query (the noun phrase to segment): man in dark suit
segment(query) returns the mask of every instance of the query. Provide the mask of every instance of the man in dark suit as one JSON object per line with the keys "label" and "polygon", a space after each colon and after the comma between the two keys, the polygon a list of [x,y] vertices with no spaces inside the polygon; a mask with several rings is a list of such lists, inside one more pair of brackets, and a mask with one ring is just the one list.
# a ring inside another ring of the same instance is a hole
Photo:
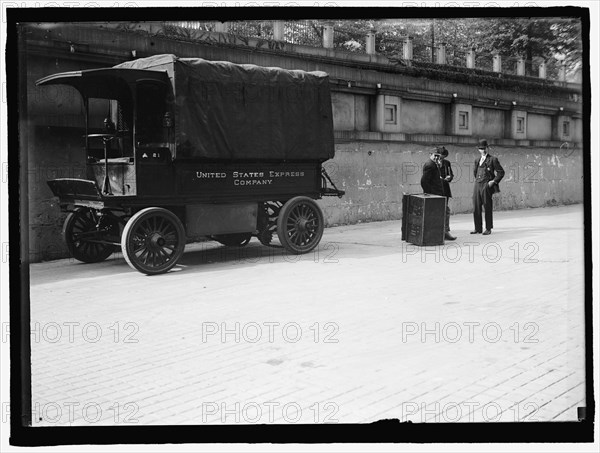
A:
{"label": "man in dark suit", "polygon": [[493,227],[493,209],[492,194],[500,192],[499,183],[504,176],[505,172],[497,158],[489,154],[489,147],[487,141],[483,139],[479,141],[478,148],[480,154],[480,158],[475,160],[474,171],[475,182],[473,195],[474,219],[475,230],[470,234],[478,234],[482,233],[482,205],[485,211],[485,220],[486,228],[482,235],[490,235]]}
{"label": "man in dark suit", "polygon": [[[444,179],[442,176],[442,154],[444,147],[437,147],[430,152],[430,159],[424,164],[421,181],[421,186],[424,192],[425,193],[442,196],[446,196],[444,186]],[[449,233],[449,223],[448,208],[447,208],[445,235],[445,240],[455,240],[456,238]]]}
{"label": "man in dark suit", "polygon": [[[442,146],[440,150],[441,162],[440,171],[440,175],[442,179],[443,191],[444,195],[447,199],[446,210],[446,231],[449,232],[450,231],[449,222],[450,213],[449,202],[452,195],[451,191],[450,184],[454,177],[450,161],[447,160],[449,153],[447,149]],[[449,233],[446,235],[452,237],[451,241],[456,238]]]}

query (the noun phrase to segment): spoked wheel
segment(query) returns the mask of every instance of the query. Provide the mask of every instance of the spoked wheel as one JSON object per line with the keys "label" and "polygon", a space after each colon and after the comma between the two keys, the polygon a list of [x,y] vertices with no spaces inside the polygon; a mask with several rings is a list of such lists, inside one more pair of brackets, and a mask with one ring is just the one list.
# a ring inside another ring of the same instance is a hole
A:
{"label": "spoked wheel", "polygon": [[292,253],[306,253],[314,249],[321,239],[324,227],[324,221],[322,211],[315,201],[307,197],[302,196],[293,198],[284,204],[280,212],[277,223],[277,233],[282,246]]}
{"label": "spoked wheel", "polygon": [[153,207],[144,209],[136,213],[126,224],[122,236],[121,245],[124,257],[130,266],[140,272],[150,275],[160,274],[169,271],[177,262],[183,253],[186,239],[183,225],[177,216],[170,211],[160,208]]}
{"label": "spoked wheel", "polygon": [[245,246],[250,242],[252,235],[251,233],[239,233],[235,234],[215,235],[212,238],[222,244],[229,247],[241,247]]}
{"label": "spoked wheel", "polygon": [[114,245],[105,243],[101,241],[114,242],[119,242],[119,224],[118,219],[110,215],[99,213],[98,211],[87,208],[78,208],[67,216],[63,228],[63,237],[70,253],[75,259],[87,263],[94,263],[103,261],[111,255],[118,247]]}

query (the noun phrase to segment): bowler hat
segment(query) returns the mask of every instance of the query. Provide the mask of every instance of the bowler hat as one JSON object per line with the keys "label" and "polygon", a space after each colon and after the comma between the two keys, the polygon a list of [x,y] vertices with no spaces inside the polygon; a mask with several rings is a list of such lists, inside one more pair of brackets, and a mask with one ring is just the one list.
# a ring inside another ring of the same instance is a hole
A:
{"label": "bowler hat", "polygon": [[478,148],[487,148],[488,146],[487,140],[483,139],[481,139],[478,144]]}
{"label": "bowler hat", "polygon": [[439,148],[439,152],[442,157],[447,157],[449,153],[447,149],[443,146]]}

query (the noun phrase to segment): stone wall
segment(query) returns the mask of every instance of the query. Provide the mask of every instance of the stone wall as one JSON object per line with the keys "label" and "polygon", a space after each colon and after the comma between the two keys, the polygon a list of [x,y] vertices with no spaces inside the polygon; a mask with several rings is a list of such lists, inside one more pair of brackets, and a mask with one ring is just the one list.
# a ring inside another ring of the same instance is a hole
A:
{"label": "stone wall", "polygon": [[[429,158],[430,146],[416,143],[368,141],[353,141],[336,144],[336,158],[325,165],[338,187],[347,191],[343,199],[327,198],[322,202],[328,225],[334,225],[374,221],[401,219],[401,202],[403,193],[423,193],[420,184],[421,168]],[[530,208],[583,202],[582,153],[580,149],[562,149],[504,146],[492,146],[491,154],[497,156],[506,173],[500,185],[501,193],[494,196],[495,209],[500,210]],[[451,186],[453,197],[449,204],[453,213],[472,213],[473,171],[475,161],[480,156],[474,146],[446,145],[455,176]]]}

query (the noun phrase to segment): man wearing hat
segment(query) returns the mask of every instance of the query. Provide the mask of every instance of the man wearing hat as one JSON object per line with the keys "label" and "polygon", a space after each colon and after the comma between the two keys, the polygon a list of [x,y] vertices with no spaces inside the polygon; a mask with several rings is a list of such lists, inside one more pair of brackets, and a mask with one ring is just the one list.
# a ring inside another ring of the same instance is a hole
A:
{"label": "man wearing hat", "polygon": [[[447,150],[443,147],[436,147],[430,151],[430,159],[424,164],[421,182],[421,186],[424,192],[425,193],[447,197],[444,184],[450,181],[453,178],[443,180],[449,176],[442,176],[443,154],[448,155]],[[449,233],[449,208],[446,206],[446,216],[445,239],[448,240],[455,240],[456,238]]]}
{"label": "man wearing hat", "polygon": [[[504,176],[505,172],[496,157],[490,155],[487,140],[483,139],[478,142],[478,149],[481,157],[475,161],[474,170],[474,175],[475,179],[473,196],[474,220],[475,230],[470,234],[477,234],[490,235],[493,227],[493,211],[492,194],[500,192],[499,183]],[[483,231],[482,224],[482,206],[485,211],[485,231]]]}
{"label": "man wearing hat", "polygon": [[454,175],[452,169],[450,161],[447,160],[449,153],[447,149],[443,145],[440,150],[441,163],[440,168],[440,175],[442,180],[443,190],[444,195],[447,199],[446,210],[446,239],[452,240],[457,239],[449,233],[450,229],[449,224],[450,211],[449,204],[449,200],[452,196],[450,187],[450,183],[453,179]]}

